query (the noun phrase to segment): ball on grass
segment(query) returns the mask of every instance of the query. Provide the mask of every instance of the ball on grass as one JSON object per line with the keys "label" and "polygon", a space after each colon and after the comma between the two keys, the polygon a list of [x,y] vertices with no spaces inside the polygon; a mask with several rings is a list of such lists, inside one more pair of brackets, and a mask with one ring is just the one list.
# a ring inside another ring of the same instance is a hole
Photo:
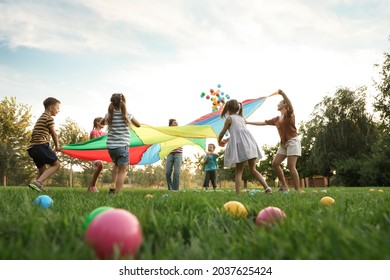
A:
{"label": "ball on grass", "polygon": [[230,201],[226,203],[225,203],[223,207],[225,211],[234,216],[241,217],[246,217],[248,214],[248,212],[245,206],[241,203],[237,201]]}
{"label": "ball on grass", "polygon": [[90,212],[86,218],[83,224],[83,231],[85,231],[86,230],[88,226],[95,217],[101,213],[107,210],[112,209],[114,208],[112,207],[106,206],[103,206],[99,207]]}
{"label": "ball on grass", "polygon": [[261,210],[258,214],[255,222],[257,226],[268,226],[280,221],[287,217],[286,216],[286,215],[280,208],[276,207],[270,206]]}
{"label": "ball on grass", "polygon": [[52,198],[47,195],[40,195],[33,201],[33,205],[36,205],[40,207],[41,208],[48,208],[53,205],[54,202],[53,202]]}
{"label": "ball on grass", "polygon": [[320,204],[327,205],[325,206],[331,205],[335,203],[335,201],[332,197],[326,196],[324,197],[322,197],[320,201],[322,203]]}
{"label": "ball on grass", "polygon": [[97,258],[102,259],[134,258],[138,252],[143,240],[141,226],[137,217],[127,210],[121,209],[110,209],[100,214],[94,219],[92,220],[85,233],[86,242],[93,248]]}

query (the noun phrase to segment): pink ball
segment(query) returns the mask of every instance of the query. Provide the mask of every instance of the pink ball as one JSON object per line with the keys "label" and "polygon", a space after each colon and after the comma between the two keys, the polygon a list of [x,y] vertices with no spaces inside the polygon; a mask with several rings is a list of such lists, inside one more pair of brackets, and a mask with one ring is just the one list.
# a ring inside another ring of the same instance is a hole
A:
{"label": "pink ball", "polygon": [[261,226],[265,226],[270,225],[287,217],[286,216],[286,215],[280,208],[276,207],[269,206],[261,210],[258,214],[256,218],[256,225]]}
{"label": "pink ball", "polygon": [[142,243],[142,233],[140,224],[136,216],[124,209],[113,209],[111,210],[107,210],[98,215],[89,225],[85,233],[85,237],[87,244],[91,245],[93,248],[97,257],[101,259],[122,258],[131,258],[135,257]]}

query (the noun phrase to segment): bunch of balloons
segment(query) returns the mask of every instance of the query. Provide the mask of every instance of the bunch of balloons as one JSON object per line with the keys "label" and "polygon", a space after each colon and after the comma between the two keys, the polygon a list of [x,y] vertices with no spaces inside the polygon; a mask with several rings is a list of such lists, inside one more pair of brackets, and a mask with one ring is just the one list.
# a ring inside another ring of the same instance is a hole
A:
{"label": "bunch of balloons", "polygon": [[208,90],[210,91],[209,95],[204,92],[201,93],[200,97],[211,101],[211,104],[212,112],[216,111],[223,107],[226,101],[230,99],[230,96],[227,94],[220,90],[221,86],[220,84],[217,85],[218,89],[216,90],[212,89]]}

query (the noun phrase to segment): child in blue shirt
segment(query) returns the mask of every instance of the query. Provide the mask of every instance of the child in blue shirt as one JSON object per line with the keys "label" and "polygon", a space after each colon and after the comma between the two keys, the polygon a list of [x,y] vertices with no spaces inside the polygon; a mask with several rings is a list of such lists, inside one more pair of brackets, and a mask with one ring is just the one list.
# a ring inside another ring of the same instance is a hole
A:
{"label": "child in blue shirt", "polygon": [[205,166],[205,177],[204,181],[203,186],[208,191],[210,179],[214,190],[217,188],[216,179],[216,171],[218,167],[217,161],[218,155],[219,154],[214,153],[215,149],[215,145],[211,143],[212,144],[208,144],[208,149],[204,158]]}

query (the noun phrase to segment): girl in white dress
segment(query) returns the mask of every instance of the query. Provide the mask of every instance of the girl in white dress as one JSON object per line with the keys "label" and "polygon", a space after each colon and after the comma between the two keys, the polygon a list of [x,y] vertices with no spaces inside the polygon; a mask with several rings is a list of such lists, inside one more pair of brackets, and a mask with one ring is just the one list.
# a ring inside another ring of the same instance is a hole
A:
{"label": "girl in white dress", "polygon": [[[261,152],[253,136],[246,127],[246,123],[242,113],[242,104],[234,99],[230,99],[225,105],[221,114],[221,118],[225,118],[226,115],[228,115],[218,138],[218,144],[223,148],[227,143],[224,156],[224,167],[235,167],[235,183],[236,193],[239,195],[242,183],[242,176],[245,162],[248,162],[249,170],[251,174],[255,177],[264,188],[266,193],[272,193],[272,191],[261,174],[256,169],[256,162],[262,158]],[[227,131],[229,131],[230,137],[226,139],[222,139]]]}

